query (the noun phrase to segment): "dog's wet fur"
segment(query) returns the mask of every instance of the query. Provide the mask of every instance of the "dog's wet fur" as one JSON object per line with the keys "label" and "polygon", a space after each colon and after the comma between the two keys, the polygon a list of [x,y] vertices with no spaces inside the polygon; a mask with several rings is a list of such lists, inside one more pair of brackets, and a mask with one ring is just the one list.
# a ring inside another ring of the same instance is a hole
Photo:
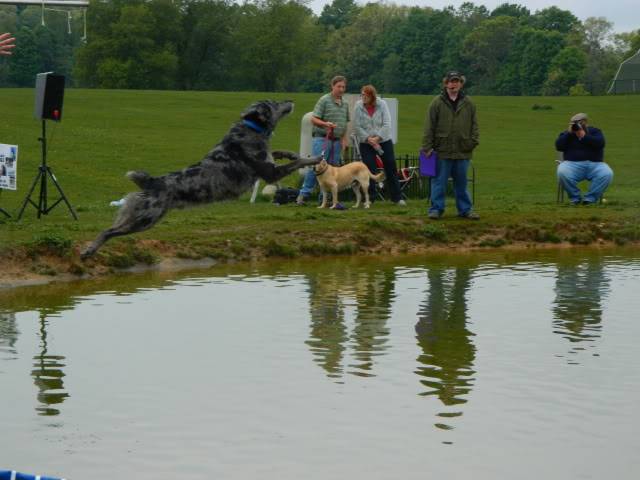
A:
{"label": "dog's wet fur", "polygon": [[[279,120],[293,111],[293,102],[260,101],[249,106],[241,115],[241,120],[235,123],[222,140],[198,163],[182,170],[154,178],[143,171],[127,172],[127,177],[140,187],[141,191],[128,194],[112,227],[102,232],[81,255],[83,259],[90,257],[110,238],[147,230],[153,226],[172,208],[180,208],[236,198],[253,187],[257,179],[262,179],[268,183],[274,183],[300,168],[318,163],[322,157],[300,158],[296,153],[285,151],[270,151],[269,139]],[[275,164],[274,159],[287,159],[291,162],[281,165]]]}

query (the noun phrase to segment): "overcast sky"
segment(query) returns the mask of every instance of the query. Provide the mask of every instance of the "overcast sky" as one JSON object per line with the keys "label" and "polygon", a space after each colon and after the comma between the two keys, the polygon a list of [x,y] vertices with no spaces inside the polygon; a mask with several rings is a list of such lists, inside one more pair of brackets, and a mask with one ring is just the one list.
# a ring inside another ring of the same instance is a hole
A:
{"label": "overcast sky", "polygon": [[[479,0],[472,2],[477,5],[484,5],[490,11],[502,3],[513,3],[525,6],[533,13],[537,10],[553,6],[570,11],[580,19],[583,20],[589,17],[603,17],[614,23],[614,31],[620,33],[640,29],[640,0],[526,0],[522,1],[512,0],[508,1],[502,0]],[[457,7],[465,1],[463,0],[399,0],[391,3],[410,6],[428,6],[438,9],[451,5]],[[320,15],[324,5],[332,3],[331,1],[311,0],[307,5]],[[365,5],[367,0],[357,0],[357,4]]]}

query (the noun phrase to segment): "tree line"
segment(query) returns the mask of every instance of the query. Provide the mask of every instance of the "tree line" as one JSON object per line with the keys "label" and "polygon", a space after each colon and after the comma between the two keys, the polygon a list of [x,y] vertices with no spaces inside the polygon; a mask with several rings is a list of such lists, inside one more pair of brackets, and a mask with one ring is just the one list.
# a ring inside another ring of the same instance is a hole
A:
{"label": "tree line", "polygon": [[227,0],[94,0],[87,12],[87,40],[83,39],[84,28],[79,14],[68,18],[64,12],[45,10],[45,25],[40,7],[0,6],[0,31],[14,32],[18,46],[13,55],[0,63],[0,86],[32,87],[37,72],[54,71],[66,75],[70,85],[93,88],[319,92],[327,89],[328,79],[339,73],[346,76],[352,89],[373,82],[382,92],[404,94],[427,94],[439,91],[444,71],[457,68],[468,76],[467,90],[475,94],[498,95],[555,95],[604,93],[622,60],[640,49],[640,30],[614,34],[612,23],[601,16],[580,21],[572,12],[554,6],[533,12],[523,5],[504,3],[493,10],[468,2],[457,8],[409,7],[383,3],[356,4],[354,0],[333,0],[318,16],[300,0],[250,0],[240,4]]}

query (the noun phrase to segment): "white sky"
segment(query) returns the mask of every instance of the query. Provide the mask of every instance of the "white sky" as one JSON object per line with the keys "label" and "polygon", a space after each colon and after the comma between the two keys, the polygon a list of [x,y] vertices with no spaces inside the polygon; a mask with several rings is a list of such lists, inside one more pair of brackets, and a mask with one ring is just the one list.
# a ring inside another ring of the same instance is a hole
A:
{"label": "white sky", "polygon": [[[502,3],[509,3],[522,5],[526,7],[533,13],[537,10],[553,6],[570,11],[580,19],[584,20],[589,17],[603,17],[614,23],[614,31],[619,33],[640,29],[640,2],[636,0],[524,0],[478,0],[472,2],[477,5],[483,5],[490,11]],[[465,0],[398,0],[390,3],[411,6],[428,6],[438,9],[451,5],[458,7]],[[315,13],[320,14],[324,5],[332,3],[331,1],[311,0],[307,4]],[[368,2],[365,0],[356,0],[362,6]]]}

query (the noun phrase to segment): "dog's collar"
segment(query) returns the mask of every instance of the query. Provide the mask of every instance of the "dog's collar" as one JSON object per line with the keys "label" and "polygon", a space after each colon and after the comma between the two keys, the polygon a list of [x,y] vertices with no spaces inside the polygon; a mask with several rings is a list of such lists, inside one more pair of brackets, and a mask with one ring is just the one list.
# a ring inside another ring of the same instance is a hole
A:
{"label": "dog's collar", "polygon": [[319,176],[325,173],[328,169],[328,164],[327,164],[324,169],[320,172],[316,172],[314,168],[314,172],[317,177],[318,176]]}
{"label": "dog's collar", "polygon": [[258,133],[264,133],[268,136],[270,137],[272,133],[273,132],[267,129],[268,128],[263,127],[252,121],[251,120],[243,119],[243,124],[247,126]]}

